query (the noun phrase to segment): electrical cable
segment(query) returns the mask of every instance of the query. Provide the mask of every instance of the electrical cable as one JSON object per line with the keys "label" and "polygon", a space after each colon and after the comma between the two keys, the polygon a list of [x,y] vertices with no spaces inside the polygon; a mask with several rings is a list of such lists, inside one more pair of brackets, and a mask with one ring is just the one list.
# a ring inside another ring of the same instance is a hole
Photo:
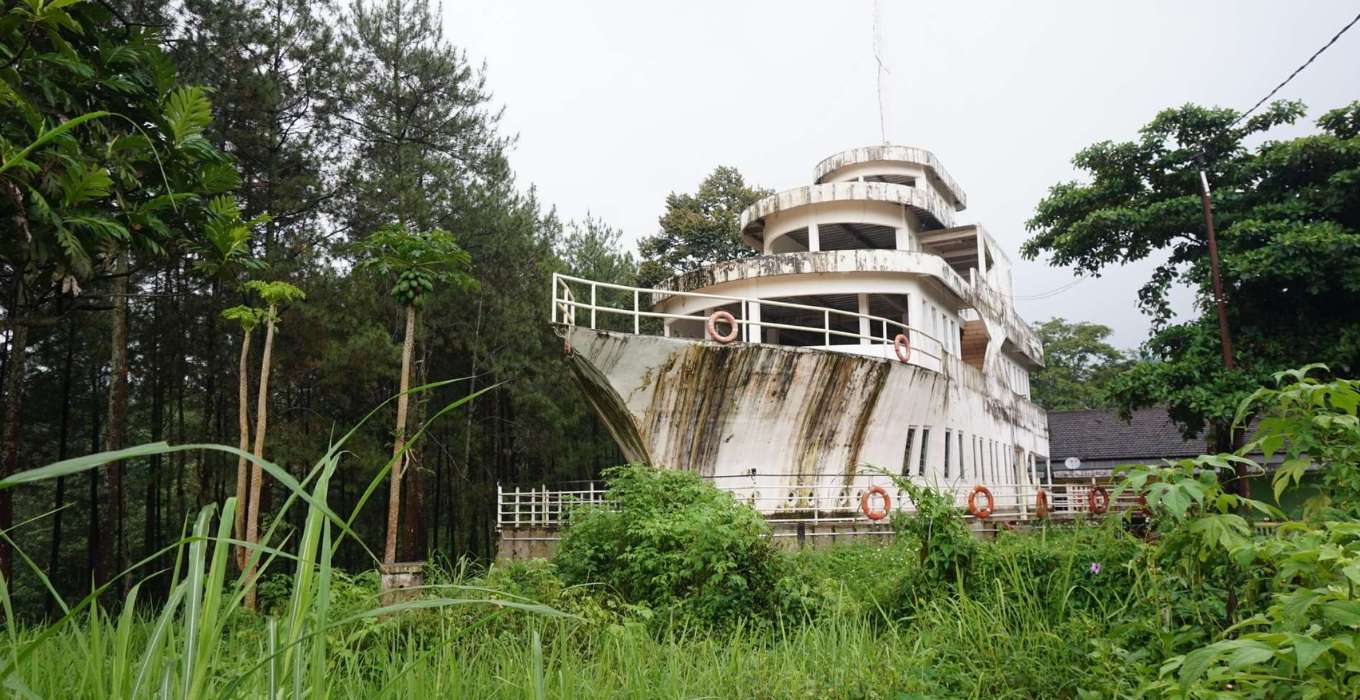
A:
{"label": "electrical cable", "polygon": [[1359,13],[1344,26],[1324,45],[1315,52],[1302,64],[1297,68],[1283,81],[1230,124],[1228,128],[1235,126],[1269,100],[1311,64],[1324,52],[1334,44],[1337,40],[1360,20]]}
{"label": "electrical cable", "polygon": [[1059,287],[1040,293],[1029,295],[1015,295],[1011,298],[1017,301],[1031,301],[1047,299],[1069,290],[1087,279],[1086,277],[1078,277],[1073,280]]}

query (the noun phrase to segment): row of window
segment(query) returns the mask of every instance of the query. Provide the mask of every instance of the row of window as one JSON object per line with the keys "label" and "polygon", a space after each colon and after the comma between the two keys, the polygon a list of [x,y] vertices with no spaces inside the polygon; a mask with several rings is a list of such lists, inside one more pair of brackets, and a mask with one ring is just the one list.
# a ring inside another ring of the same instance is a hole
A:
{"label": "row of window", "polygon": [[1026,397],[1030,396],[1030,380],[1028,371],[1013,360],[1003,355],[1001,366],[1003,372],[1006,376],[1007,383],[1015,393]]}
{"label": "row of window", "polygon": [[960,351],[960,335],[958,322],[945,311],[931,304],[925,303],[928,326],[925,330],[941,342],[943,351],[950,354],[958,355]]}
{"label": "row of window", "polygon": [[939,463],[943,479],[965,478],[997,484],[1018,484],[1023,469],[1029,468],[1032,472],[1034,465],[1031,457],[1029,464],[1022,464],[1022,454],[1007,443],[946,428],[943,432],[942,446],[932,444],[932,428],[928,426],[908,426],[901,473],[905,476],[925,476],[930,468],[936,465],[933,461],[937,448],[942,459]]}

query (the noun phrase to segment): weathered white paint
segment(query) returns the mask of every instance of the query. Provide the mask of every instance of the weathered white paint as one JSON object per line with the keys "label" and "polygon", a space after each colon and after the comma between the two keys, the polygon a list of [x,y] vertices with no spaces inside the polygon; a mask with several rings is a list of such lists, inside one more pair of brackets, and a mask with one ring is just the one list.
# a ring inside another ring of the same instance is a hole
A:
{"label": "weathered white paint", "polygon": [[[863,472],[866,464],[900,474],[904,468],[924,481],[945,485],[978,483],[1034,486],[1027,468],[1016,471],[1013,459],[1047,454],[1046,415],[1022,397],[1007,395],[981,372],[964,364],[949,375],[888,359],[781,346],[733,344],[628,335],[577,328],[568,330],[574,367],[594,378],[578,377],[629,458],[666,468],[694,470],[706,476],[731,477],[751,475],[760,490],[835,486]],[[946,432],[953,437],[948,478],[942,460]],[[907,451],[908,427],[917,429],[911,451]],[[923,444],[927,456],[925,474],[918,473]],[[964,437],[962,454],[956,445],[960,432]]]}
{"label": "weathered white paint", "polygon": [[934,176],[932,184],[945,196],[952,201],[956,211],[963,211],[967,205],[966,195],[932,152],[920,148],[887,144],[881,144],[847,150],[824,159],[814,168],[814,182],[818,183],[862,178],[868,175],[894,174],[899,171],[905,173],[917,170],[927,171]]}

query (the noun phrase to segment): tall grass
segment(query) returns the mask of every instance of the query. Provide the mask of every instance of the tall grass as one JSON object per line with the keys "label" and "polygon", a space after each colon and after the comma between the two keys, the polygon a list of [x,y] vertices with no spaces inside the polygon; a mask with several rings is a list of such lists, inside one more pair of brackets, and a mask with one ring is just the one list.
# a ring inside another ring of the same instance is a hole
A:
{"label": "tall grass", "polygon": [[[387,473],[381,469],[353,512],[343,518],[327,505],[327,492],[352,431],[338,440],[300,480],[266,460],[256,460],[289,494],[259,543],[244,545],[263,576],[287,562],[292,575],[272,578],[262,615],[241,608],[248,582],[233,564],[235,499],[201,509],[173,544],[123,571],[129,593],[106,607],[119,581],[109,582],[73,604],[58,599],[61,615],[44,626],[22,625],[15,616],[8,582],[0,580],[5,632],[0,638],[0,693],[22,698],[367,698],[446,697],[533,698],[624,697],[668,698],[979,697],[1075,697],[1102,684],[1086,663],[1092,641],[1108,631],[1109,621],[1127,614],[1125,598],[1089,591],[1072,573],[1080,564],[1075,551],[1096,550],[1099,544],[1071,537],[1072,553],[998,548],[984,589],[946,587],[923,591],[916,550],[906,541],[894,546],[851,545],[795,556],[791,584],[821,604],[797,617],[753,616],[730,627],[688,627],[667,617],[675,612],[628,604],[604,585],[565,586],[550,564],[495,568],[482,577],[463,567],[436,574],[420,599],[381,607],[375,573],[340,572],[331,561],[340,544],[354,535],[351,525]],[[161,443],[62,462],[0,480],[1,489],[95,469],[111,461],[200,448],[242,455],[236,448],[209,445],[171,446]],[[55,597],[44,572],[16,545],[16,556]],[[300,531],[283,533],[281,524],[301,521]],[[143,591],[166,591],[152,603]],[[432,421],[466,400],[442,409]]]}
{"label": "tall grass", "polygon": [[[178,540],[133,565],[71,606],[59,598],[45,573],[7,533],[0,533],[61,607],[61,616],[41,628],[25,628],[16,618],[7,581],[0,581],[0,606],[4,610],[6,632],[0,650],[0,683],[10,695],[21,697],[164,698],[249,697],[294,698],[325,696],[334,685],[327,643],[336,629],[416,609],[434,609],[475,603],[526,610],[539,615],[561,615],[548,607],[502,598],[431,595],[415,601],[382,607],[374,597],[371,605],[339,615],[331,608],[334,555],[344,537],[356,538],[350,524],[392,464],[381,470],[348,520],[341,517],[326,504],[329,483],[340,463],[343,446],[357,427],[331,446],[300,482],[273,463],[231,447],[216,445],[172,446],[160,443],[82,457],[17,474],[0,481],[0,490],[82,472],[116,461],[189,450],[220,450],[254,461],[289,492],[278,515],[256,544],[232,539],[236,499],[204,507]],[[283,611],[263,619],[244,611],[241,604],[251,583],[244,572],[232,573],[230,552],[236,544],[249,549],[247,572],[257,567],[262,576],[277,560],[292,562],[291,590]],[[168,579],[168,595],[154,605],[142,604],[138,595],[152,579]],[[305,508],[302,532],[289,543],[278,531],[294,507]],[[127,579],[127,595],[108,611],[101,605]],[[430,421],[476,397],[474,393],[442,408]],[[170,570],[148,570],[169,554],[176,561]],[[412,390],[423,391],[450,383],[439,382]]]}

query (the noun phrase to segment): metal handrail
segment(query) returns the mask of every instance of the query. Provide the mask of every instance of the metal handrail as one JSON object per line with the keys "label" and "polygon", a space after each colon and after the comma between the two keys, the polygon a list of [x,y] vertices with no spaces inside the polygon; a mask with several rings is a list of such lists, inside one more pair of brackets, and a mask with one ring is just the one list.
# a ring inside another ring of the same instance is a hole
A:
{"label": "metal handrail", "polygon": [[[884,486],[896,507],[911,513],[915,508],[903,491],[896,489],[889,476],[860,474],[852,478],[852,483],[800,485],[770,484],[724,485],[720,487],[770,519],[785,522],[830,523],[868,521],[860,509],[860,499],[870,486]],[[554,528],[566,523],[572,508],[586,504],[609,507],[605,489],[596,482],[586,482],[586,488],[551,490],[545,486],[524,488],[497,486],[497,528],[522,527]],[[1047,493],[1049,513],[1059,516],[1075,516],[1090,512],[1088,494],[1095,486],[1080,484],[1059,484],[1044,488],[1021,483],[987,485],[993,497],[992,512],[998,517],[1036,519],[1035,505],[1039,491]],[[973,517],[966,512],[968,496],[973,488],[973,482],[958,482],[936,488],[948,493],[963,517]],[[1117,496],[1111,494],[1110,511],[1130,510],[1140,507],[1135,494],[1124,492]]]}
{"label": "metal handrail", "polygon": [[[577,309],[590,311],[589,329],[597,326],[599,312],[633,317],[634,333],[640,333],[640,318],[652,318],[695,321],[705,317],[691,315],[641,310],[640,295],[644,293],[672,297],[703,299],[739,304],[739,315],[734,322],[741,328],[749,327],[782,329],[823,334],[826,341],[825,346],[832,349],[831,336],[867,341],[867,345],[891,345],[897,333],[889,333],[889,327],[907,335],[911,342],[913,355],[919,354],[943,365],[947,353],[944,342],[925,331],[881,316],[783,301],[726,295],[651,289],[591,280],[554,272],[551,322],[577,326]],[[746,319],[747,304],[814,312],[822,315],[823,322],[820,327]],[[882,324],[882,336],[830,328],[831,315]],[[620,308],[599,304],[598,289],[609,289],[632,293],[632,309]],[[570,287],[572,283],[589,285],[590,302],[577,301]],[[933,352],[918,345],[917,338],[928,340],[936,348]]]}

